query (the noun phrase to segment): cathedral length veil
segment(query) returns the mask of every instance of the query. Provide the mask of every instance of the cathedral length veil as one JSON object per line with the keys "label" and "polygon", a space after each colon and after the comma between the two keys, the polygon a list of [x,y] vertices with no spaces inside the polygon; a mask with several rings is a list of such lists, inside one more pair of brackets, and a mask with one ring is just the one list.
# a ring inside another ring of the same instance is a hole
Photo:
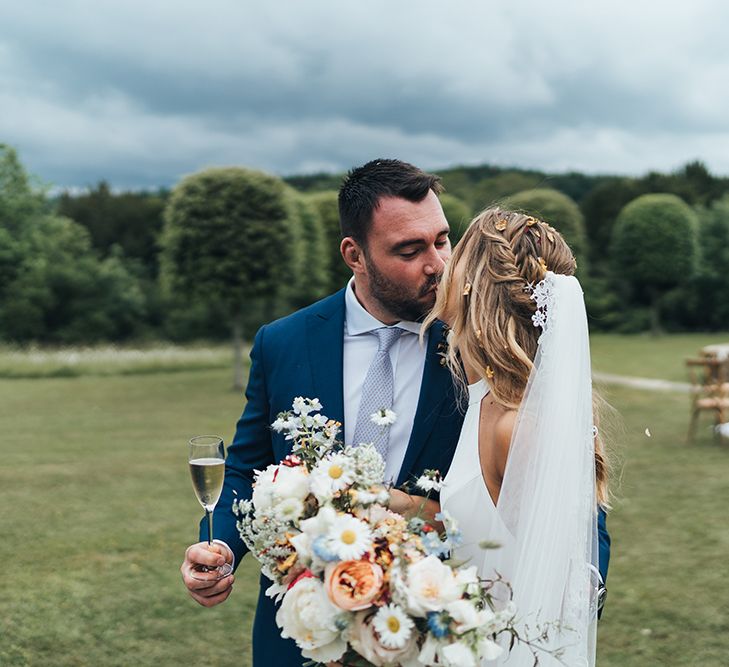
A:
{"label": "cathedral length veil", "polygon": [[[550,628],[547,646],[550,650],[563,649],[560,662],[538,650],[540,667],[562,664],[576,667],[595,665],[596,604],[598,552],[591,372],[587,320],[582,290],[577,278],[548,272],[544,280],[535,287],[532,297],[537,303],[534,325],[543,327],[533,367],[517,418],[498,504],[498,512],[514,540],[503,551],[500,571],[513,588],[520,634],[534,637],[538,628],[558,621],[562,629]],[[512,654],[504,661],[507,666],[532,665],[533,657],[526,647],[516,645]]]}

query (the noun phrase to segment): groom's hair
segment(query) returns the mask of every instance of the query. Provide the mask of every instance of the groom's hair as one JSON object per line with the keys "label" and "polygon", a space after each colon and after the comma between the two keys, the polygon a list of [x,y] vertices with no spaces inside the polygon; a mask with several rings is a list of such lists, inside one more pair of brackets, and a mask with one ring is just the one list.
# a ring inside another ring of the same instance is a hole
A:
{"label": "groom's hair", "polygon": [[341,237],[351,237],[361,245],[365,246],[374,213],[382,197],[399,197],[414,203],[422,201],[431,189],[436,194],[440,194],[443,189],[440,177],[425,172],[411,164],[395,159],[377,159],[349,171],[340,188],[338,197]]}

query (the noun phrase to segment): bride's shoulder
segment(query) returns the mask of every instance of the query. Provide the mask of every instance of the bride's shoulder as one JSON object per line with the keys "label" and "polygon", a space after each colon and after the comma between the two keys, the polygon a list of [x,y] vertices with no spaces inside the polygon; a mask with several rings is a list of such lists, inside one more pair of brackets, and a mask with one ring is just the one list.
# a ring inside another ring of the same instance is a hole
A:
{"label": "bride's shoulder", "polygon": [[496,453],[502,473],[505,466],[509,451],[510,445],[516,422],[517,414],[517,410],[505,410],[502,414],[497,417],[494,423],[494,442]]}

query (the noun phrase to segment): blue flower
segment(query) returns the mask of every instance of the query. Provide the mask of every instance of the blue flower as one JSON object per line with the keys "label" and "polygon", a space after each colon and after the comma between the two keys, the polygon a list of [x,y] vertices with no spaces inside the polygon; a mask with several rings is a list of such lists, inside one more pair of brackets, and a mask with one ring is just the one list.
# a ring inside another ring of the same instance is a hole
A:
{"label": "blue flower", "polygon": [[447,636],[450,632],[450,617],[444,612],[427,612],[427,624],[430,631],[435,638],[439,639]]}
{"label": "blue flower", "polygon": [[337,554],[330,550],[327,544],[327,540],[325,535],[321,535],[316,538],[312,544],[312,550],[317,557],[323,561],[327,562],[331,562],[339,560]]}
{"label": "blue flower", "polygon": [[443,542],[435,532],[429,532],[422,536],[422,543],[423,547],[429,555],[443,556],[447,555],[450,549],[448,544]]}
{"label": "blue flower", "polygon": [[442,511],[435,515],[435,519],[442,522],[445,525],[446,539],[447,544],[451,547],[459,547],[462,543],[462,536],[456,521],[446,512]]}

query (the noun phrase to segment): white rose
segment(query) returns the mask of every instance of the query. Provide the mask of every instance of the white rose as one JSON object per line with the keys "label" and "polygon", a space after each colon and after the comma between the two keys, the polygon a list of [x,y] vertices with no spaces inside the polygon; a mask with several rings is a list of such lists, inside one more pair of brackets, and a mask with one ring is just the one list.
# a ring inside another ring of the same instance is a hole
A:
{"label": "white rose", "polygon": [[339,631],[336,626],[336,617],[340,612],[329,600],[322,584],[317,578],[306,577],[299,580],[286,594],[279,610],[276,615],[276,623],[281,630],[282,638],[292,638],[302,650],[302,656],[320,662],[337,661],[346,651],[346,642],[341,639]]}
{"label": "white rose", "polygon": [[264,471],[257,471],[253,488],[252,500],[255,510],[259,512],[270,508],[273,502],[273,490],[272,486],[273,478],[279,467],[278,465],[269,465]]}
{"label": "white rose", "polygon": [[434,555],[430,555],[407,567],[406,576],[407,582],[398,581],[398,586],[403,597],[406,608],[413,615],[423,617],[430,611],[438,611],[443,609],[450,603],[460,598],[461,594],[461,589],[452,569],[443,563]]}
{"label": "white rose", "polygon": [[278,469],[278,473],[272,481],[272,488],[274,496],[277,500],[281,500],[291,498],[295,498],[303,501],[309,494],[309,476],[305,466],[299,466],[293,467],[281,465]]}
{"label": "white rose", "polygon": [[477,667],[476,657],[471,649],[460,642],[455,642],[445,646],[441,649],[440,653],[445,663],[446,667]]}

